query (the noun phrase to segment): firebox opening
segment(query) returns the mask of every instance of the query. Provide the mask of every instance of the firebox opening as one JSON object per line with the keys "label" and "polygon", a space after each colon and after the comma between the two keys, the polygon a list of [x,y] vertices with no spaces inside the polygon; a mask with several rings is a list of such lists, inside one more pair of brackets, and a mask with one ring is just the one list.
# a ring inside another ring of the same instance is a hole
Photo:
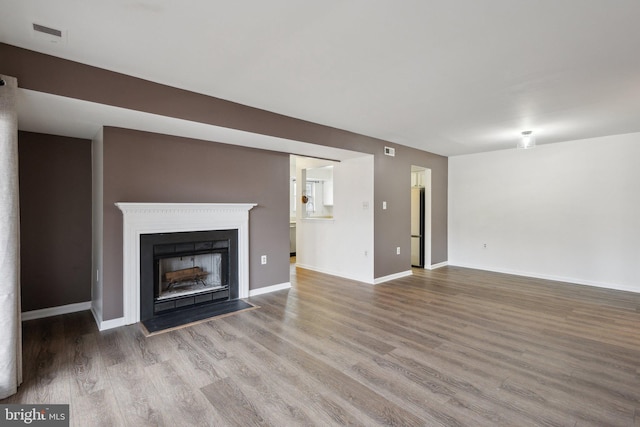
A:
{"label": "firebox opening", "polygon": [[218,253],[213,253],[209,254],[191,255],[170,258],[166,258],[158,260],[158,273],[159,278],[157,286],[157,293],[156,300],[160,301],[178,296],[194,294],[213,289],[221,289],[228,285],[222,281],[221,268],[222,254]]}
{"label": "firebox opening", "polygon": [[237,230],[216,230],[212,231],[184,232],[141,235],[141,320],[146,320],[157,316],[207,304],[213,304],[238,298],[237,245]]}
{"label": "firebox opening", "polygon": [[225,300],[229,299],[228,260],[229,240],[215,240],[212,241],[154,245],[154,282],[156,286],[154,290],[154,314],[178,308],[212,301]]}

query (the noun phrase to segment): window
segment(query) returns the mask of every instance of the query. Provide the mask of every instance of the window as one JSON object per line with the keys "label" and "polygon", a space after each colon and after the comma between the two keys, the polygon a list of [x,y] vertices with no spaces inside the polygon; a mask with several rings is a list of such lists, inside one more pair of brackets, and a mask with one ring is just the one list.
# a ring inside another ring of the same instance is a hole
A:
{"label": "window", "polygon": [[300,198],[305,207],[304,216],[308,218],[321,218],[328,219],[333,218],[333,206],[334,202],[333,191],[333,165],[303,169],[304,191]]}
{"label": "window", "polygon": [[315,213],[316,209],[315,210],[316,202],[315,191],[317,182],[306,180],[306,187],[304,195],[307,195],[306,211],[311,217]]}

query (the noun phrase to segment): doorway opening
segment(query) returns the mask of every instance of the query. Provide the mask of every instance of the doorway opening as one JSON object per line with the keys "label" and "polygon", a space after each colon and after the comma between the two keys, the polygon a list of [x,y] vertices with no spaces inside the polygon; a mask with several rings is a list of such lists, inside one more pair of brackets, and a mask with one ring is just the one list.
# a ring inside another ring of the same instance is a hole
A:
{"label": "doorway opening", "polygon": [[425,167],[411,165],[411,263],[412,267],[431,269],[431,199],[432,195],[431,174],[431,170]]}
{"label": "doorway opening", "polygon": [[290,155],[290,176],[289,180],[290,208],[289,222],[290,226],[290,245],[289,252],[291,265],[296,264],[299,251],[304,251],[305,245],[301,245],[299,241],[299,230],[301,220],[333,220],[334,196],[334,167],[340,163],[337,161],[294,155]]}
{"label": "doorway opening", "polygon": [[289,254],[295,253],[295,267],[352,279],[369,283],[373,282],[374,267],[373,239],[374,235],[373,200],[374,156],[369,154],[355,153],[352,157],[335,160],[293,156],[290,165],[290,243]]}

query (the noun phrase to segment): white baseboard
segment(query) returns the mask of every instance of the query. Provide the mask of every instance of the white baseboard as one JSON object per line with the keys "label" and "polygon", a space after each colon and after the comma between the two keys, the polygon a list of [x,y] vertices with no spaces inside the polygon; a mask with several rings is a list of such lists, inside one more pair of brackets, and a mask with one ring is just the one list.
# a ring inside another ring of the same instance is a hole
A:
{"label": "white baseboard", "polygon": [[449,265],[460,267],[494,272],[513,275],[561,282],[571,284],[596,287],[600,288],[623,291],[638,293],[640,293],[640,289],[623,285],[600,282],[592,281],[570,277],[550,275],[506,269],[494,268],[489,268],[482,266],[460,263],[451,264]]}
{"label": "white baseboard", "polygon": [[377,278],[374,279],[374,284],[380,284],[389,281],[406,277],[412,275],[412,271],[411,270],[407,270],[407,271],[396,273],[389,275]]}
{"label": "white baseboard", "polygon": [[116,328],[121,326],[125,326],[125,321],[124,317],[103,321],[100,315],[99,317],[92,306],[91,311],[93,315],[99,330],[100,331]]}
{"label": "white baseboard", "polygon": [[291,288],[291,284],[290,282],[287,282],[283,283],[264,287],[252,290],[249,291],[249,297],[257,296],[260,295],[277,291],[289,289]]}
{"label": "white baseboard", "polygon": [[22,313],[22,321],[32,320],[77,312],[88,310],[90,310],[100,331],[125,325],[124,318],[120,318],[106,321],[102,321],[95,311],[90,300],[89,302],[77,303],[61,306],[25,312]]}
{"label": "white baseboard", "polygon": [[102,331],[119,327],[124,326],[126,325],[124,317],[120,317],[122,318],[110,319],[112,320],[103,321],[99,324],[98,325],[99,330]]}
{"label": "white baseboard", "polygon": [[324,269],[300,263],[296,263],[296,267],[305,269],[317,272],[324,274],[330,275],[346,279],[351,280],[362,282],[369,284],[374,284],[373,279],[366,279],[362,277],[358,277],[344,274],[339,272]]}
{"label": "white baseboard", "polygon": [[53,307],[25,312],[22,313],[21,317],[22,321],[32,320],[37,319],[50,317],[59,315],[72,313],[91,309],[91,301],[87,302],[77,303],[61,306]]}
{"label": "white baseboard", "polygon": [[432,264],[428,269],[432,270],[447,266],[448,266],[448,261],[444,261],[446,262],[436,263],[438,264]]}

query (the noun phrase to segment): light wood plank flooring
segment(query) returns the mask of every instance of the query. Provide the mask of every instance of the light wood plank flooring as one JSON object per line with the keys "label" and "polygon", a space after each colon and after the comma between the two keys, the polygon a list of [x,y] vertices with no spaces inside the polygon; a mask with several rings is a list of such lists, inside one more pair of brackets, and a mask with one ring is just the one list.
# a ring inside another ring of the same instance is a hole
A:
{"label": "light wood plank flooring", "polygon": [[324,426],[336,425],[459,426],[640,426],[640,295],[446,266],[434,271],[414,270],[414,276],[373,286],[299,269],[292,277],[293,289],[250,298],[262,308],[146,338],[138,324],[98,333],[89,311],[24,323],[24,382],[18,394],[1,403],[71,403],[71,424],[77,426],[211,425]]}

